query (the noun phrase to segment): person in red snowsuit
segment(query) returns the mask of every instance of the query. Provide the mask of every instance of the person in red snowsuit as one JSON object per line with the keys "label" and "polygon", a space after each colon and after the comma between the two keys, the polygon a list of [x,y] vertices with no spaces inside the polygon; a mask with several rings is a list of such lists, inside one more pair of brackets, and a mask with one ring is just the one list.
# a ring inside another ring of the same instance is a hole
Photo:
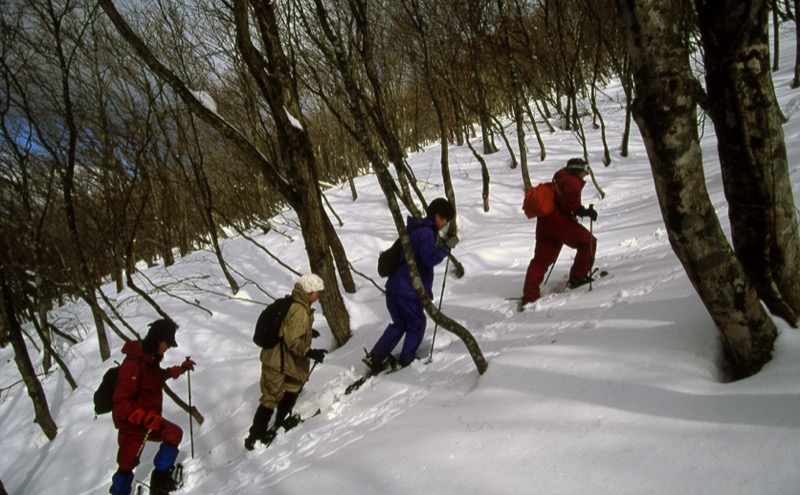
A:
{"label": "person in red snowsuit", "polygon": [[569,273],[568,287],[575,288],[591,281],[590,270],[594,263],[596,248],[596,239],[584,226],[579,223],[576,217],[589,217],[594,222],[597,218],[597,212],[592,208],[587,209],[581,205],[581,196],[589,166],[582,158],[573,158],[568,161],[566,166],[555,173],[553,181],[556,185],[555,210],[547,216],[537,218],[536,233],[536,241],[533,258],[529,264],[526,275],[523,290],[522,306],[541,298],[540,287],[549,266],[556,262],[563,245],[577,250],[574,261]]}
{"label": "person in red snowsuit", "polygon": [[165,351],[171,347],[176,347],[175,334],[178,327],[171,319],[160,319],[150,324],[148,332],[142,341],[130,341],[123,345],[122,352],[126,356],[120,367],[114,394],[112,416],[118,435],[117,471],[112,478],[112,485],[109,491],[112,495],[130,495],[132,488],[133,470],[139,463],[139,456],[145,440],[162,443],[154,459],[154,467],[150,481],[150,494],[165,494],[175,489],[171,472],[179,451],[178,447],[184,434],[180,427],[162,417],[163,387],[168,378],[176,379],[187,371],[193,371],[195,363],[188,358],[179,366],[173,366],[165,369],[160,367]]}

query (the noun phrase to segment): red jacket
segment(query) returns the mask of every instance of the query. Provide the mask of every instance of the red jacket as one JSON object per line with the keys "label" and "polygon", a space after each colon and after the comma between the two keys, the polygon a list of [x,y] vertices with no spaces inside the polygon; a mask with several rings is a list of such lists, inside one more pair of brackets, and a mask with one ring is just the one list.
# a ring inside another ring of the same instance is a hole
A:
{"label": "red jacket", "polygon": [[585,182],[577,176],[563,168],[554,174],[553,180],[559,189],[555,197],[555,211],[546,217],[537,218],[536,235],[537,239],[549,239],[563,242],[563,238],[568,225],[577,223],[574,213],[581,207],[581,195]]}
{"label": "red jacket", "polygon": [[146,412],[154,411],[160,415],[162,411],[163,395],[163,385],[170,376],[166,370],[161,368],[152,355],[145,354],[142,350],[140,341],[130,341],[123,345],[122,352],[126,356],[120,368],[113,399],[112,417],[116,428],[121,429],[143,428],[132,424],[126,420],[135,409],[140,408]]}

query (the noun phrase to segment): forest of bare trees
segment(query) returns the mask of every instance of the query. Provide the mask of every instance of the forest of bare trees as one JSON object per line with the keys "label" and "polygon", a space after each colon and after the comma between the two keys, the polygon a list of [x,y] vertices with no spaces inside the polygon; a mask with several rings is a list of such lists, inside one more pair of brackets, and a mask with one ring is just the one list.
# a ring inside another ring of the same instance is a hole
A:
{"label": "forest of bare trees", "polygon": [[[800,310],[797,220],[789,183],[781,116],[772,88],[768,25],[772,8],[776,21],[793,19],[793,5],[765,2],[721,2],[653,0],[480,0],[464,2],[449,0],[149,0],[138,2],[107,0],[0,0],[0,288],[2,295],[0,338],[14,348],[16,365],[34,405],[37,422],[51,440],[58,433],[40,383],[42,374],[61,371],[73,388],[78,387],[61,355],[86,333],[48,318],[49,310],[67,300],[81,299],[92,310],[101,361],[110,357],[108,331],[124,339],[139,338],[100,288],[109,281],[135,292],[164,317],[168,316],[132,276],[138,263],[172,265],[175,257],[201,248],[213,251],[232,295],[244,280],[228,268],[219,242],[226,232],[277,229],[269,220],[287,207],[296,212],[308,255],[308,267],[285,267],[288,272],[315,271],[325,280],[324,313],[338,346],[350,338],[349,318],[340,291],[355,292],[354,274],[336,230],[338,222],[325,208],[323,184],[348,182],[355,201],[354,177],[372,172],[387,197],[387,209],[411,254],[404,226],[406,212],[418,216],[426,204],[405,156],[432,141],[470,147],[482,167],[484,210],[491,209],[490,173],[481,157],[504,147],[520,172],[520,192],[530,187],[529,160],[544,161],[547,153],[540,136],[559,126],[576,134],[588,158],[583,126],[602,130],[604,166],[627,152],[631,121],[635,120],[645,140],[670,242],[720,331],[730,379],[750,376],[770,359],[777,315],[795,326]],[[707,113],[717,131],[734,245],[728,244],[707,194],[699,150],[698,119]],[[626,130],[610,143],[595,98],[612,78],[625,88]],[[425,295],[417,275],[414,285],[431,319],[463,340],[481,374],[488,366],[471,332],[438,310]],[[447,146],[440,147],[445,195],[458,206],[458,195],[449,180]],[[539,149],[528,149],[522,137],[535,134]]]}

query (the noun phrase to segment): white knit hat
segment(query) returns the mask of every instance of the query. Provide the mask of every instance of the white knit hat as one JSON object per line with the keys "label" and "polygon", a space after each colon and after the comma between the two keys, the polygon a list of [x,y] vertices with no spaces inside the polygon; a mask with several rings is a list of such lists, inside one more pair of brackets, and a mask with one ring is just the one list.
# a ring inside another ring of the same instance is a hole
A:
{"label": "white knit hat", "polygon": [[309,294],[315,292],[324,291],[324,282],[318,275],[314,274],[306,274],[299,279],[298,283],[305,292]]}

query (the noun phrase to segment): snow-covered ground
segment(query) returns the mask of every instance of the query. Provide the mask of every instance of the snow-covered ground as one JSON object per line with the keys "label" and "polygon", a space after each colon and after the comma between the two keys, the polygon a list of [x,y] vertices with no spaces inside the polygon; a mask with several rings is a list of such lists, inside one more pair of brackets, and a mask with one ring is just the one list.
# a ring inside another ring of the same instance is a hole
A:
{"label": "snow-covered ground", "polygon": [[[612,165],[603,168],[600,132],[587,128],[594,171],[607,196],[602,200],[590,183],[584,191],[584,204],[593,203],[600,214],[593,230],[598,239],[597,265],[611,273],[592,287],[562,293],[574,250],[564,249],[539,302],[520,314],[507,298],[519,296],[534,241],[534,224],[521,213],[522,185],[520,169],[511,170],[506,150],[486,157],[491,171],[491,212],[482,212],[480,167],[466,147],[450,147],[462,242],[454,251],[467,270],[464,278],[444,277],[444,262],[438,268],[433,288],[437,299],[445,281],[442,310],[474,333],[490,365],[481,377],[461,341],[442,329],[437,330],[432,363],[427,363],[435,324],[430,322],[419,360],[404,370],[371,380],[351,396],[343,390],[364,371],[362,347],[371,347],[389,320],[382,295],[369,280],[357,276],[358,293],[346,296],[354,337],[315,369],[298,402],[296,413],[320,414],[278,438],[270,448],[246,452],[242,444],[257,404],[260,364],[250,334],[262,304],[289,291],[295,278],[243,237],[224,241],[225,260],[236,270],[241,291],[232,297],[211,252],[197,252],[168,267],[146,269],[146,276],[182,298],[155,291],[150,294],[181,326],[177,338],[180,347],[167,352],[164,365],[179,364],[188,354],[199,364],[192,376],[192,400],[205,417],[204,425],[193,424],[194,458],[190,454],[189,416],[165,398],[165,416],[185,428],[180,460],[185,466],[186,484],[179,493],[212,494],[298,493],[367,494],[451,493],[544,494],[800,494],[800,333],[781,322],[773,360],[756,376],[734,383],[719,382],[717,332],[670,248],[658,208],[647,157],[638,134],[632,139],[629,158],[614,152]],[[65,358],[81,387],[73,392],[58,372],[43,380],[59,432],[50,443],[34,423],[30,398],[19,381],[11,348],[0,350],[2,398],[0,405],[0,477],[10,494],[105,494],[115,468],[116,434],[108,415],[93,419],[92,393],[110,363],[100,363],[91,318],[85,307],[74,303],[55,312],[59,327],[79,327],[85,340],[65,351]],[[335,187],[325,194],[344,223],[338,230],[354,267],[377,281],[376,256],[397,236],[374,176],[357,179],[359,198],[352,202],[348,187]],[[783,69],[773,77],[788,122],[784,130],[792,164],[800,157],[800,93],[790,89],[794,25],[783,27]],[[582,155],[574,135],[561,131],[544,135],[548,158],[540,164],[534,134],[529,131],[530,169],[534,182],[545,181],[570,157]],[[290,265],[304,270],[307,265],[302,238],[293,221],[284,221],[283,234],[255,235],[257,241]],[[428,201],[443,194],[437,144],[409,158]],[[706,129],[703,143],[710,193],[725,226],[726,212],[711,127]],[[128,289],[114,296],[123,315],[141,331],[158,315]],[[623,119],[621,88],[610,87],[604,111],[611,146],[618,147]],[[136,477],[146,482],[156,444],[146,447]],[[334,347],[324,319],[319,313],[315,327],[323,332],[314,346]],[[186,398],[186,377],[169,384]],[[113,359],[121,359],[119,339],[112,335]],[[197,300],[209,313],[188,303]]]}

